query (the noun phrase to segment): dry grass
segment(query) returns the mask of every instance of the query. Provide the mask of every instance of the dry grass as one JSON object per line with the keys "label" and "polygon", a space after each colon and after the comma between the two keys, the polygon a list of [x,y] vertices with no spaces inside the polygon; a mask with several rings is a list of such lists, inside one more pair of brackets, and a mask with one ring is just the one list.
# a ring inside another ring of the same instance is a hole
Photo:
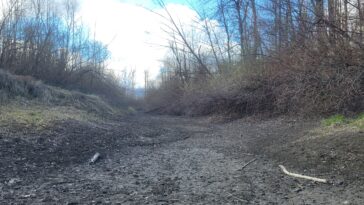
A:
{"label": "dry grass", "polygon": [[36,103],[41,104],[45,106],[71,106],[75,108],[100,115],[110,115],[114,114],[117,109],[111,106],[99,97],[95,95],[90,95],[75,91],[71,91],[51,86],[44,84],[40,81],[37,81],[31,78],[26,78],[22,76],[16,76],[0,70],[0,105],[2,104],[7,105],[11,102],[22,101],[33,101]]}
{"label": "dry grass", "polygon": [[39,81],[37,81],[30,77],[16,76],[0,70],[0,127],[12,127],[15,125],[19,127],[28,128],[37,130],[46,128],[56,121],[68,120],[72,120],[94,122],[100,121],[111,118],[116,118],[126,114],[136,112],[132,108],[111,106],[98,96],[85,94],[79,92],[66,90],[56,87],[46,85]]}
{"label": "dry grass", "polygon": [[68,106],[57,106],[31,105],[21,105],[14,103],[11,105],[4,105],[0,106],[0,127],[19,127],[28,128],[33,130],[37,130],[46,129],[50,126],[56,121],[69,120],[74,120],[88,122],[94,122],[101,121],[101,118],[95,114],[90,113],[86,111],[78,109]]}

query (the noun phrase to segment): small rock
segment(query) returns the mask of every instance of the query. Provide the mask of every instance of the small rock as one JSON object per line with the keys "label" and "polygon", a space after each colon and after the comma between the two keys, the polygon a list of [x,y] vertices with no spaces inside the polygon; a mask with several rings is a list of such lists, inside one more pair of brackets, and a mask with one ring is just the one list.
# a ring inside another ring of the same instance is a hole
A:
{"label": "small rock", "polygon": [[27,194],[25,195],[21,195],[20,198],[25,198],[23,199],[27,198],[30,198],[36,196],[32,194]]}
{"label": "small rock", "polygon": [[297,193],[298,193],[302,191],[304,189],[300,188],[297,188],[293,191]]}
{"label": "small rock", "polygon": [[334,182],[334,185],[340,186],[344,185],[344,181],[342,180],[336,180],[338,181]]}
{"label": "small rock", "polygon": [[21,181],[19,178],[13,178],[9,180],[7,184],[10,186],[11,186]]}

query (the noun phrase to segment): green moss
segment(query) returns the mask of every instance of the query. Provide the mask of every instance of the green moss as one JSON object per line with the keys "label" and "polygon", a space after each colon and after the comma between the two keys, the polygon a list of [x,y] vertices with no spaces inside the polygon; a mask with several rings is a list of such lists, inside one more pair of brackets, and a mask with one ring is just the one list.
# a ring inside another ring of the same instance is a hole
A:
{"label": "green moss", "polygon": [[352,118],[346,118],[345,116],[341,115],[335,115],[323,120],[322,122],[324,126],[330,127],[331,126],[341,126],[358,128],[363,131],[364,127],[364,112],[356,117]]}
{"label": "green moss", "polygon": [[347,118],[346,120],[345,116],[341,115],[335,115],[330,117],[326,119],[325,119],[322,121],[325,126],[330,126],[344,124],[347,122]]}

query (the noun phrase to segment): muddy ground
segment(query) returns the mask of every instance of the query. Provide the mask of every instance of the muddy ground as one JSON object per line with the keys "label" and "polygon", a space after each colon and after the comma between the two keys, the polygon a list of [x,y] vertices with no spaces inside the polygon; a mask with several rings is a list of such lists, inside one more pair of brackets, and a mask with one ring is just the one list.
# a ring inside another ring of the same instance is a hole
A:
{"label": "muddy ground", "polygon": [[[318,126],[320,122],[278,118],[266,120],[258,120],[247,118],[230,122],[216,122],[208,118],[193,118],[141,115],[135,115],[112,121],[108,120],[103,123],[90,123],[75,121],[60,121],[44,130],[35,131],[14,125],[0,128],[0,204],[191,204],[364,204],[364,187],[363,160],[364,136],[362,132],[337,134],[324,138],[308,139],[309,131]],[[277,165],[282,164],[290,171],[328,179],[329,183],[325,184],[292,178],[282,173]],[[103,157],[91,166],[88,161],[96,151]]]}

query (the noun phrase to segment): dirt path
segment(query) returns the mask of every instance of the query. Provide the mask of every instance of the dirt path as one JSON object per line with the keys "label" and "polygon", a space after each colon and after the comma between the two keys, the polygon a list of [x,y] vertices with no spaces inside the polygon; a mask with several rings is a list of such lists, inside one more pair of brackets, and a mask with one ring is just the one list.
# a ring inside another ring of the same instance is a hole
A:
{"label": "dirt path", "polygon": [[[291,178],[281,173],[278,167],[278,163],[284,163],[288,169],[304,167],[306,162],[300,162],[294,159],[290,152],[280,151],[281,147],[291,141],[297,140],[317,124],[278,119],[256,122],[248,119],[225,123],[212,123],[207,119],[197,119],[174,117],[137,115],[115,122],[106,122],[102,124],[84,123],[73,121],[59,122],[47,131],[33,132],[26,130],[7,130],[0,128],[0,204],[174,204],[364,204],[364,183],[363,174],[359,173],[355,179],[348,180],[345,176],[334,175],[334,171],[321,173],[312,166],[305,170],[296,170],[302,173],[330,179],[330,184],[321,184]],[[96,164],[90,165],[86,162],[96,152],[100,152],[102,157]],[[253,159],[257,159],[243,169],[244,165]]]}

